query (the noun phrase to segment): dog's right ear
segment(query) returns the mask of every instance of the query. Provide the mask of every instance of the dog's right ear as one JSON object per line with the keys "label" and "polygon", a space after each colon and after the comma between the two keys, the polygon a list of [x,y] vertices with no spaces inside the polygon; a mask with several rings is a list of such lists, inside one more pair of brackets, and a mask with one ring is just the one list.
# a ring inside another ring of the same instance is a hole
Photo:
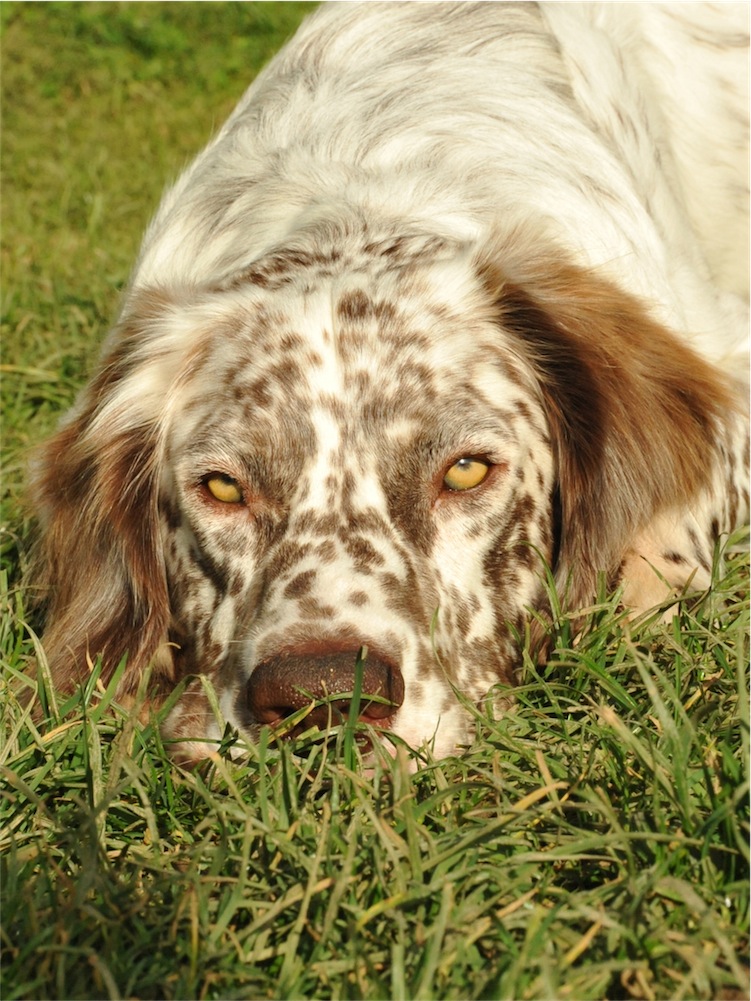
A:
{"label": "dog's right ear", "polygon": [[157,675],[171,673],[171,658],[168,647],[169,604],[160,537],[157,500],[160,450],[158,414],[134,398],[139,392],[139,369],[148,358],[153,327],[163,315],[165,301],[161,293],[141,293],[110,337],[96,374],[82,393],[74,409],[57,433],[39,449],[32,470],[30,501],[38,517],[40,530],[31,581],[46,606],[46,625],[43,643],[55,685],[67,691],[86,678],[90,663],[100,654],[103,660],[102,677],[105,683],[126,653],[127,665],[119,695],[135,692],[143,667],[154,661]]}

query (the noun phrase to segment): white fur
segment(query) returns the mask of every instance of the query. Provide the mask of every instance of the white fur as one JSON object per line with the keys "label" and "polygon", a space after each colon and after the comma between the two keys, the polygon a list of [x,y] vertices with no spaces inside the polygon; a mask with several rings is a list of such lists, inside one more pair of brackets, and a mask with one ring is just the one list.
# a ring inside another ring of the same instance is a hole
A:
{"label": "white fur", "polygon": [[[747,80],[745,64],[748,11],[746,4],[470,3],[455,4],[335,3],[322,7],[251,86],[220,133],[167,195],[146,237],[134,285],[219,280],[321,216],[336,215],[343,207],[403,219],[473,242],[495,222],[535,217],[583,264],[609,271],[621,286],[650,300],[658,317],[689,334],[701,351],[714,360],[735,354],[747,334],[717,291],[747,292]],[[243,188],[218,219],[206,195],[226,186]],[[570,87],[576,100],[568,105],[549,100],[548,87]]]}

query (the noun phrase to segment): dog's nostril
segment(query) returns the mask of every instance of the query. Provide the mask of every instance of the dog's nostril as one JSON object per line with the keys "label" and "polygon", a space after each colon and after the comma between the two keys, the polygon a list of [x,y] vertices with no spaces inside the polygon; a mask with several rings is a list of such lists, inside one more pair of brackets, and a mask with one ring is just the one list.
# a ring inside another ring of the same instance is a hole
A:
{"label": "dog's nostril", "polygon": [[[292,652],[275,656],[264,661],[255,668],[248,684],[247,697],[248,709],[255,720],[262,723],[277,723],[314,701],[325,700],[325,704],[317,707],[306,717],[305,728],[315,725],[321,728],[340,723],[349,714],[356,677],[357,650],[322,655]],[[376,655],[369,654],[362,664],[362,693],[358,714],[362,721],[382,724],[401,706],[404,696],[404,684],[400,670]]]}

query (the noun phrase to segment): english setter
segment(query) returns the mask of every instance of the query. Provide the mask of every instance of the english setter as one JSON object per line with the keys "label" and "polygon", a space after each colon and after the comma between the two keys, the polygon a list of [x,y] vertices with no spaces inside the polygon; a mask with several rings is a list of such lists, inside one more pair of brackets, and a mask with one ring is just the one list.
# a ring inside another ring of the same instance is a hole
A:
{"label": "english setter", "polygon": [[[96,372],[59,431],[40,453],[34,484],[42,512],[41,581],[50,596],[45,649],[56,684],[71,688],[101,655],[105,681],[127,654],[119,695],[127,700],[149,664],[157,700],[188,676],[209,675],[225,720],[252,741],[263,723],[283,730],[293,712],[332,695],[346,713],[359,648],[366,646],[360,719],[417,747],[427,741],[440,756],[469,739],[473,716],[457,693],[478,704],[497,683],[511,685],[530,609],[544,609],[543,568],[550,565],[570,610],[591,601],[599,572],[639,610],[688,585],[706,587],[716,539],[747,519],[747,8],[745,4],[405,3],[330,4],[316,11],[252,85],[220,132],[165,196],[147,234],[118,319]],[[196,740],[182,757],[200,758],[223,733],[197,677],[171,712],[165,729],[174,740]]]}

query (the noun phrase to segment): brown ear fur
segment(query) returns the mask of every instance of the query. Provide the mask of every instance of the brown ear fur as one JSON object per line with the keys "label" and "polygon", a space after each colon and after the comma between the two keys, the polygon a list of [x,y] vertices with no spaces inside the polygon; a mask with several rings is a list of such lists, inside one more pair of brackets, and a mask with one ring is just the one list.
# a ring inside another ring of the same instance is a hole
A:
{"label": "brown ear fur", "polygon": [[84,392],[72,418],[40,449],[35,464],[32,484],[34,507],[42,513],[41,533],[32,577],[46,606],[45,650],[56,687],[70,691],[88,675],[87,661],[102,655],[102,679],[106,682],[126,652],[129,658],[119,695],[135,692],[143,668],[157,656],[157,674],[171,672],[171,658],[166,644],[169,621],[169,605],[157,514],[156,431],[149,427],[124,430],[100,421],[92,427],[115,387],[133,367],[133,352],[144,336],[143,316],[124,321],[96,376]]}
{"label": "brown ear fur", "polygon": [[721,424],[734,405],[723,377],[650,316],[642,303],[592,272],[554,259],[542,263],[537,255],[533,272],[508,274],[494,265],[480,271],[494,298],[502,326],[527,364],[531,365],[548,418],[557,471],[561,521],[556,573],[559,592],[572,610],[593,599],[599,570],[613,578],[634,536],[662,510],[690,503],[711,477]]}

